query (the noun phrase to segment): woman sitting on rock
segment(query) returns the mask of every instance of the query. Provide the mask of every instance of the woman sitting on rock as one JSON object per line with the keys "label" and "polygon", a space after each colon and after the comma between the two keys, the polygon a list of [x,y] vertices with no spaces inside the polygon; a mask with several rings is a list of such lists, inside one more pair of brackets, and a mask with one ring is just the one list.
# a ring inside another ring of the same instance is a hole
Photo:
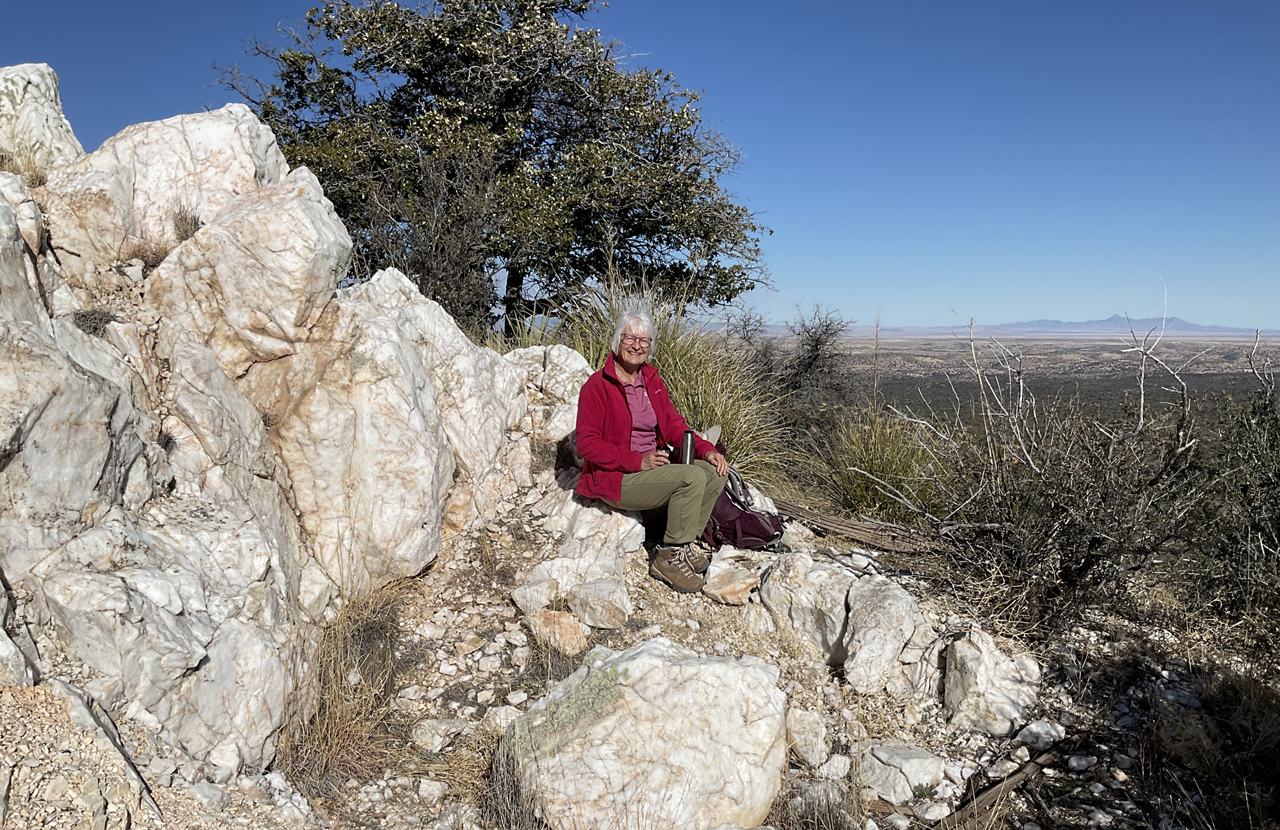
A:
{"label": "woman sitting on rock", "polygon": [[647,363],[655,351],[653,320],[647,315],[630,310],[619,317],[605,366],[590,377],[581,390],[576,423],[577,449],[586,463],[575,492],[625,510],[647,510],[667,505],[667,521],[663,544],[653,552],[649,573],[680,592],[697,592],[702,586],[710,560],[691,543],[701,534],[726,480],[729,464],[712,444],[694,435],[694,464],[673,463],[666,446],[680,445],[689,426],[678,413],[657,370]]}

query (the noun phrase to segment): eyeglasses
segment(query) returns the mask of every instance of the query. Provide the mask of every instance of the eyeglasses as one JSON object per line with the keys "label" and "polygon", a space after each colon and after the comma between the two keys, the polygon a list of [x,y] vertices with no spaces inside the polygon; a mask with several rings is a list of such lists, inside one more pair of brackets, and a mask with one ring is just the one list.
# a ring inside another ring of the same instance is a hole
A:
{"label": "eyeglasses", "polygon": [[652,344],[652,339],[648,337],[643,337],[630,334],[623,334],[621,337],[621,342],[628,345],[632,344],[636,344],[644,348],[648,348]]}

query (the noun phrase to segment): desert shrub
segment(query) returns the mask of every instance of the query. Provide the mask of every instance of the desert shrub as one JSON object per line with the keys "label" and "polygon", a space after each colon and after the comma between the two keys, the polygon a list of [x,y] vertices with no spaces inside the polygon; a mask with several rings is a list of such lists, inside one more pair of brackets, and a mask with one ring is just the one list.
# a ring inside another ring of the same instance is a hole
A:
{"label": "desert shrub", "polygon": [[102,337],[108,325],[118,320],[115,314],[106,308],[95,307],[75,312],[72,318],[77,328],[91,336]]}
{"label": "desert shrub", "polygon": [[975,347],[972,369],[981,391],[974,408],[958,407],[948,417],[891,417],[878,410],[857,410],[825,435],[825,452],[836,502],[849,510],[866,509],[877,517],[932,527],[947,545],[956,575],[982,587],[993,607],[986,609],[1017,622],[1035,624],[1122,589],[1131,573],[1186,548],[1185,518],[1200,505],[1208,475],[1199,455],[1189,400],[1184,386],[1170,407],[1156,407],[1143,396],[1140,407],[1116,422],[1100,423],[1077,397],[1040,403],[1024,384],[1020,356],[994,343],[990,356],[980,358]]}
{"label": "desert shrub", "polygon": [[28,147],[0,148],[0,171],[12,173],[21,177],[29,187],[39,187],[46,183],[47,177],[45,170],[36,157],[34,150]]}
{"label": "desert shrub", "polygon": [[1280,403],[1272,389],[1261,389],[1241,405],[1229,399],[1220,408],[1220,431],[1217,462],[1220,471],[1211,494],[1210,513],[1200,523],[1208,531],[1196,549],[1212,551],[1215,565],[1211,585],[1215,586],[1219,604],[1242,616],[1261,610],[1270,613],[1280,609]]}
{"label": "desert shrub", "polygon": [[653,363],[659,368],[672,396],[673,403],[694,429],[702,430],[719,423],[730,461],[749,479],[772,482],[781,476],[786,464],[781,418],[782,396],[769,388],[757,368],[739,354],[722,332],[714,331],[694,315],[695,308],[678,299],[651,289],[637,294],[608,288],[591,290],[575,308],[560,315],[559,335],[597,367],[604,363],[618,315],[631,308],[651,314],[656,330]]}
{"label": "desert shrub", "polygon": [[321,633],[311,658],[313,673],[310,687],[296,690],[282,731],[277,761],[290,780],[308,796],[334,797],[347,779],[367,780],[378,777],[384,769],[397,767],[410,751],[391,705],[396,693],[397,664],[396,649],[401,640],[400,612],[408,590],[408,580],[390,584],[366,597],[345,601],[335,621]]}

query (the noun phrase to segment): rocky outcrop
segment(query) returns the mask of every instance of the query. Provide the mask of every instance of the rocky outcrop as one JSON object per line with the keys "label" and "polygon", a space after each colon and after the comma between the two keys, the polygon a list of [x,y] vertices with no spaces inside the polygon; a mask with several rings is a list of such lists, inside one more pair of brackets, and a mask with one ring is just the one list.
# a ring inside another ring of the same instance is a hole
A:
{"label": "rocky outcrop", "polygon": [[553,830],[597,828],[712,827],[731,822],[750,828],[762,821],[780,786],[786,758],[785,697],[776,687],[778,670],[752,658],[705,658],[658,637],[619,653],[599,646],[586,656],[582,667],[507,729],[498,756],[510,763],[522,789]]}
{"label": "rocky outcrop", "polygon": [[641,548],[644,542],[644,529],[636,514],[612,509],[574,494],[578,470],[563,470],[546,496],[532,507],[534,512],[545,516],[543,525],[549,532],[562,535],[562,540],[553,555],[533,567],[520,587],[513,591],[513,600],[527,613],[563,599],[596,621],[583,620],[589,624],[605,628],[619,628],[631,614],[632,606],[624,575],[624,557]]}
{"label": "rocky outcrop", "polygon": [[69,164],[85,154],[62,110],[57,76],[48,64],[23,64],[0,68],[0,151],[13,154],[41,168],[51,168]]}
{"label": "rocky outcrop", "polygon": [[238,198],[282,181],[290,170],[271,133],[243,104],[231,104],[218,110],[136,125],[107,140],[97,151],[51,173],[40,195],[48,215],[52,247],[68,276],[90,282],[96,266],[108,265],[128,251],[146,246],[168,250],[182,241],[175,226],[209,225]]}
{"label": "rocky outcrop", "polygon": [[295,353],[319,318],[350,263],[351,241],[313,174],[301,167],[277,182],[229,200],[207,225],[182,244],[160,265],[147,283],[146,298],[163,319],[162,344],[174,340],[178,331],[197,338],[212,350],[226,375],[239,379],[254,362],[274,360]]}

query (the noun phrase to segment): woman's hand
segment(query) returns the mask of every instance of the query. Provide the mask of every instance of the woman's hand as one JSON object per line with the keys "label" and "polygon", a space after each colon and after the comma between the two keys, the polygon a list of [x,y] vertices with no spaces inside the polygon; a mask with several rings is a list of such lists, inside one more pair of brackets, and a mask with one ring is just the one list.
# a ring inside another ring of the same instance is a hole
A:
{"label": "woman's hand", "polygon": [[670,463],[667,452],[662,450],[658,450],[643,456],[642,460],[641,471],[651,470]]}
{"label": "woman's hand", "polygon": [[729,469],[729,465],[725,457],[719,451],[713,451],[708,453],[704,456],[704,460],[714,465],[719,476],[727,476]]}

